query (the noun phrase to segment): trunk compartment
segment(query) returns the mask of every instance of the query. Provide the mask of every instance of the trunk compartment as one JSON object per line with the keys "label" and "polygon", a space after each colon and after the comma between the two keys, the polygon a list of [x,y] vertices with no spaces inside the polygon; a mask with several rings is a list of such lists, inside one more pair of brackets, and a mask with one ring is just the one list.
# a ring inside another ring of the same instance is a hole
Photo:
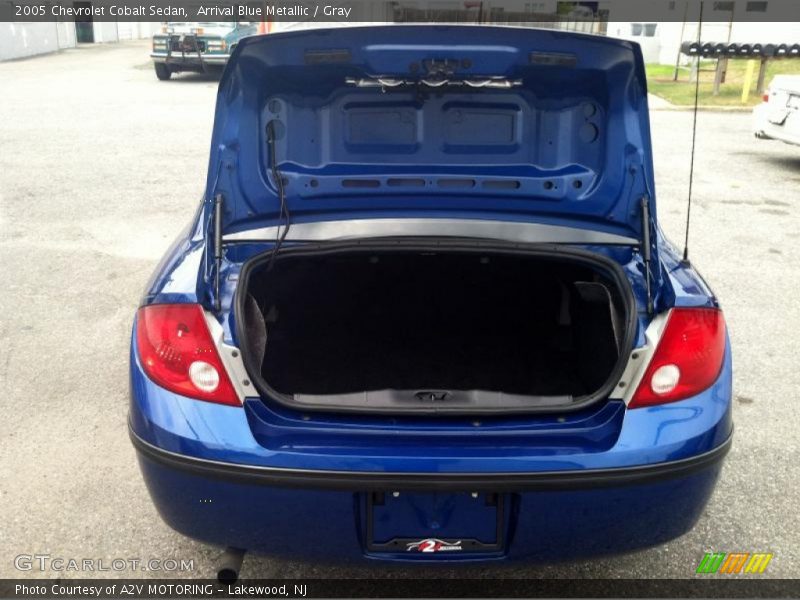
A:
{"label": "trunk compartment", "polygon": [[245,364],[255,384],[264,397],[301,410],[376,412],[403,414],[453,413],[474,414],[576,410],[609,395],[620,376],[633,342],[635,311],[631,288],[620,266],[601,255],[577,250],[464,243],[380,241],[282,249],[270,267],[268,255],[254,259],[244,266],[238,292],[238,332]]}

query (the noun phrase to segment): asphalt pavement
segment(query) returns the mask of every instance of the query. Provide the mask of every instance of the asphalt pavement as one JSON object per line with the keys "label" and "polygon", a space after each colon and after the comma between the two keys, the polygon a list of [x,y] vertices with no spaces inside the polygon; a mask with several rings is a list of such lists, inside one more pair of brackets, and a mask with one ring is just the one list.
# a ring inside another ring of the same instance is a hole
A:
{"label": "asphalt pavement", "polygon": [[[214,78],[184,74],[168,82],[157,82],[148,58],[146,41],[82,47],[52,55],[0,64],[0,270],[4,284],[0,290],[0,506],[0,577],[42,576],[38,569],[18,571],[15,556],[38,554],[77,559],[194,559],[194,576],[211,576],[220,550],[182,537],[162,523],[147,495],[126,430],[129,332],[139,297],[159,258],[193,214],[204,185],[216,89]],[[557,577],[691,577],[705,551],[774,553],[765,577],[800,576],[800,513],[798,505],[800,402],[800,268],[800,212],[795,210],[800,190],[800,148],[753,138],[748,113],[702,112],[699,121],[690,257],[721,298],[734,348],[736,438],[712,500],[694,531],[668,544],[636,553],[590,561],[547,565],[471,568],[468,575],[522,578]],[[692,113],[666,110],[652,112],[659,214],[663,228],[672,240],[684,239]],[[292,562],[248,554],[243,577],[464,577],[464,569],[374,567],[354,569]],[[128,570],[94,573],[104,577],[187,576],[186,572],[149,572]],[[74,577],[80,574],[48,571],[44,575]]]}

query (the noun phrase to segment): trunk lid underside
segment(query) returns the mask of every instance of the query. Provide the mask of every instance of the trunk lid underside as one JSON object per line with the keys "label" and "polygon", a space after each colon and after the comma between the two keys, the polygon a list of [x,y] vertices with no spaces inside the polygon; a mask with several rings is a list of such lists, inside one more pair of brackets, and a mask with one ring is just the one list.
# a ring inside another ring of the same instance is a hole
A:
{"label": "trunk lid underside", "polygon": [[285,222],[275,172],[284,181],[285,203],[293,223],[387,217],[452,217],[546,223],[611,233],[639,241],[643,235],[641,200],[646,198],[653,216],[651,155],[644,70],[639,47],[628,42],[562,32],[514,28],[447,26],[391,26],[312,31],[246,38],[237,46],[220,84],[206,196],[208,204],[219,194],[224,197],[223,234],[236,234]]}

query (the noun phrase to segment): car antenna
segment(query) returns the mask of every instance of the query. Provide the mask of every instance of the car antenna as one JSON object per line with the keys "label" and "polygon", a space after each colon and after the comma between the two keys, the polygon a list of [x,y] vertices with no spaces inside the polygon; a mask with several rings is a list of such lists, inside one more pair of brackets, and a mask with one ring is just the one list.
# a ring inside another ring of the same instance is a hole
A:
{"label": "car antenna", "polygon": [[287,235],[290,227],[290,215],[285,195],[284,183],[283,176],[279,169],[277,164],[276,145],[276,140],[277,134],[275,124],[275,120],[271,120],[267,125],[267,134],[269,146],[270,158],[270,168],[276,186],[280,203],[280,219],[284,222],[282,231],[280,223],[278,224],[275,244],[267,265],[267,270],[271,270],[275,257]]}
{"label": "car antenna", "polygon": [[[699,98],[700,74],[700,64],[701,52],[697,53],[697,67],[695,75],[695,91],[692,136],[692,141],[690,165],[689,182],[687,209],[685,231],[685,239],[682,263],[685,265],[690,265],[688,250],[693,184],[693,180],[695,159],[696,139],[697,121]],[[704,2],[701,0],[699,4],[699,16],[698,23],[697,44],[699,49],[702,42],[703,9]]]}

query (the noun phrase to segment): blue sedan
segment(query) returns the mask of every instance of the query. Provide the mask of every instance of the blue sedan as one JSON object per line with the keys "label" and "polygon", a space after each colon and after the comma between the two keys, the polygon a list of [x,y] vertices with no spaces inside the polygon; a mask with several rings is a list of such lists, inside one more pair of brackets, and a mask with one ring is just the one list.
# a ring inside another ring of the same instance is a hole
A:
{"label": "blue sedan", "polygon": [[187,536],[231,549],[228,575],[236,575],[243,550],[319,561],[549,561],[622,552],[665,542],[692,529],[711,495],[731,441],[731,350],[718,300],[692,265],[682,259],[658,226],[644,65],[638,44],[566,32],[492,27],[385,26],[308,31],[244,38],[233,52],[219,86],[205,194],[194,218],[158,266],[136,314],[130,354],[130,432],[148,490],[164,521]]}

